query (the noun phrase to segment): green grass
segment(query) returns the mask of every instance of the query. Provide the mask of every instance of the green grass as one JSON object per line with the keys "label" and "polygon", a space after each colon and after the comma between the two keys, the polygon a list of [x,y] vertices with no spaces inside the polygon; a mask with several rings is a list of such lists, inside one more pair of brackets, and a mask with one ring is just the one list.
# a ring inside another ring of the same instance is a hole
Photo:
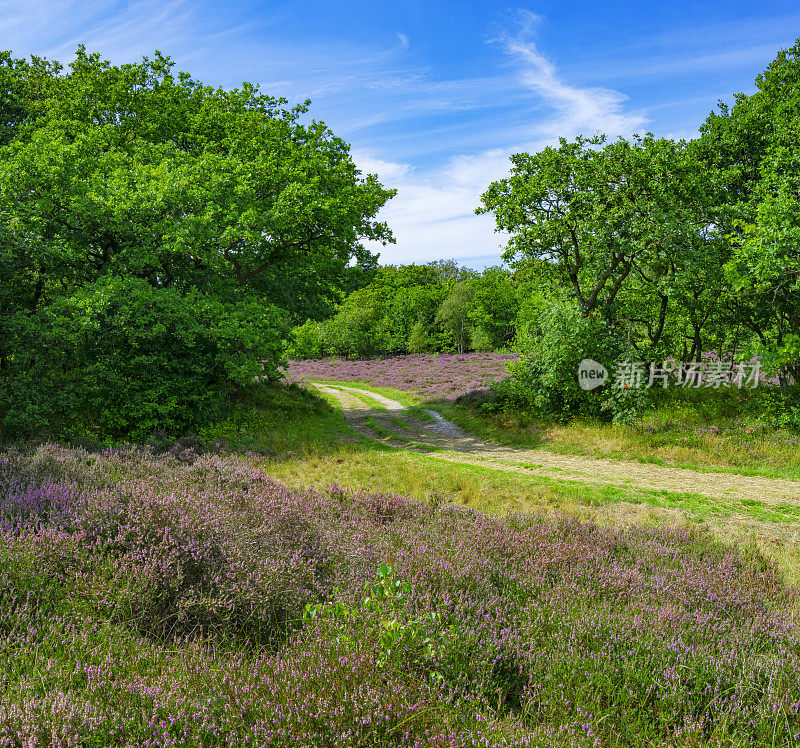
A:
{"label": "green grass", "polygon": [[788,582],[800,583],[800,548],[796,541],[799,531],[800,512],[794,507],[771,506],[765,507],[743,505],[735,501],[721,501],[699,494],[654,490],[628,485],[594,483],[512,472],[488,465],[474,465],[447,461],[431,455],[386,447],[382,450],[354,449],[349,445],[334,453],[300,455],[270,463],[266,468],[276,479],[298,488],[312,486],[322,488],[335,484],[351,489],[369,488],[380,491],[390,491],[424,500],[441,500],[501,515],[509,511],[565,512],[612,526],[625,526],[642,522],[650,524],[673,524],[706,527],[722,540],[753,544],[777,563]]}
{"label": "green grass", "polygon": [[800,437],[790,432],[752,426],[733,417],[717,421],[718,435],[705,430],[690,417],[683,417],[681,410],[665,408],[656,411],[637,426],[612,425],[586,420],[577,420],[564,424],[541,421],[524,412],[487,413],[473,406],[438,401],[427,404],[470,434],[505,445],[541,449],[556,453],[629,460],[713,472],[723,472],[800,480]]}
{"label": "green grass", "polygon": [[366,424],[381,438],[394,438],[400,440],[400,437],[382,427],[376,420],[368,416],[365,420]]}
{"label": "green grass", "polygon": [[[282,422],[287,441],[298,441],[290,434],[298,427],[311,437],[297,456],[275,462],[270,468],[276,477],[295,486],[339,484],[354,488],[369,486],[421,498],[444,496],[455,503],[492,512],[540,510],[564,511],[616,525],[639,521],[708,525],[721,539],[755,544],[778,564],[788,581],[800,583],[800,547],[797,542],[800,508],[783,505],[764,506],[731,501],[719,501],[697,494],[640,489],[629,484],[597,484],[531,475],[519,475],[489,467],[454,463],[390,447],[372,439],[345,443],[341,437],[354,434],[346,427],[334,397],[327,398],[333,407],[320,412],[332,430],[319,440],[320,430],[308,428],[306,412],[293,422]],[[536,447],[557,453],[625,459],[711,471],[793,478],[800,477],[800,468],[786,449],[774,451],[771,463],[759,467],[712,463],[716,453],[702,446],[676,460],[673,445],[659,452],[649,434],[627,427],[577,422],[565,425],[543,424],[523,414],[492,415],[451,403],[426,403],[470,433],[508,445]],[[407,411],[411,417],[432,419],[418,404]],[[367,383],[340,383],[374,391],[380,391]],[[407,442],[408,446],[423,451],[436,450]],[[397,395],[384,388],[379,394]],[[406,396],[406,403],[413,402],[413,396]]]}
{"label": "green grass", "polygon": [[[728,517],[735,513],[757,516],[783,517],[784,521],[796,522],[800,513],[792,508],[764,508],[759,501],[745,500],[736,505],[712,500],[700,494],[676,492],[639,488],[628,483],[621,485],[597,483],[512,472],[517,467],[535,469],[540,466],[532,463],[508,463],[508,468],[448,462],[421,454],[391,449],[370,440],[343,444],[340,436],[354,434],[345,424],[338,410],[317,405],[314,409],[294,407],[295,419],[281,421],[282,438],[291,444],[302,443],[305,448],[284,454],[285,458],[271,465],[269,470],[295,487],[336,483],[354,488],[366,485],[382,490],[391,490],[422,499],[434,492],[449,495],[455,503],[483,509],[522,509],[576,505],[597,507],[619,502],[663,508],[679,508],[700,519],[715,515]],[[321,416],[338,436],[332,439],[327,431],[325,439],[309,439],[308,434],[319,436],[319,432],[309,428],[307,421],[310,412]],[[417,446],[413,440],[387,430],[372,418],[366,418],[367,424],[378,436]],[[262,443],[275,443],[272,428],[261,439]],[[302,401],[318,399],[313,393],[303,392]],[[292,388],[291,397],[296,399],[297,393]]]}
{"label": "green grass", "polygon": [[[388,387],[379,387],[369,383],[354,381],[331,380],[318,378],[314,378],[311,383],[317,383],[348,388],[356,388],[371,391],[397,401],[407,407],[420,403],[420,397],[414,393],[395,389]],[[351,393],[355,395],[359,393]]]}
{"label": "green grass", "polygon": [[290,453],[326,453],[338,450],[344,441],[351,441],[355,449],[362,440],[345,422],[336,406],[336,399],[321,392],[312,392],[298,385],[266,384],[253,386],[233,404],[232,411],[223,421],[201,430],[200,437],[207,442],[222,440],[234,451],[251,451],[275,455]]}
{"label": "green grass", "polygon": [[[225,421],[201,433],[206,440],[225,439],[233,450],[273,455],[265,465],[271,474],[295,487],[341,485],[352,488],[374,487],[424,499],[444,496],[449,502],[497,513],[508,511],[564,511],[614,525],[641,521],[706,524],[722,539],[755,543],[779,564],[787,579],[800,581],[800,548],[796,545],[800,508],[787,505],[763,505],[752,501],[714,501],[702,495],[641,489],[629,484],[603,484],[516,473],[489,466],[463,464],[435,458],[423,453],[439,451],[388,431],[375,422],[380,435],[390,436],[417,452],[398,449],[358,435],[346,425],[336,398],[316,390],[280,385],[259,385],[241,399]],[[605,443],[590,450],[585,443],[596,429],[604,429],[621,444],[630,428],[571,424],[548,428],[558,430],[549,437],[544,427],[535,445],[556,452],[637,459],[635,448],[621,449]],[[438,403],[441,412],[467,431],[508,444],[520,443],[530,446],[538,424],[505,428],[499,418],[454,405]],[[682,463],[708,470],[734,470],[711,465]],[[641,461],[658,461],[658,456],[638,454]],[[780,474],[765,467],[755,474]],[[418,418],[419,405],[408,414]]]}
{"label": "green grass", "polygon": [[430,424],[434,420],[424,409],[429,408],[435,410],[470,434],[505,445],[547,450],[554,453],[627,460],[711,472],[720,472],[800,480],[800,434],[784,429],[775,429],[765,424],[760,401],[755,394],[701,390],[665,397],[634,426],[614,425],[586,419],[577,419],[564,424],[543,420],[522,409],[496,413],[483,411],[477,405],[438,400],[422,402],[418,395],[360,382],[336,382],[340,385],[370,390],[394,399],[408,407],[408,415]]}
{"label": "green grass", "polygon": [[399,418],[391,418],[390,421],[395,425],[401,428],[408,430],[413,431],[413,427],[401,419]]}

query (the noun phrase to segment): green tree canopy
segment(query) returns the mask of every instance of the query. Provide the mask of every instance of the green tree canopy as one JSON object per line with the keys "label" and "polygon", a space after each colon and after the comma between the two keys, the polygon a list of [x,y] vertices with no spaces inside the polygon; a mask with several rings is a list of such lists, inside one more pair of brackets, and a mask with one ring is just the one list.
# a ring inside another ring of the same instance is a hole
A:
{"label": "green tree canopy", "polygon": [[713,231],[714,185],[708,178],[702,163],[685,143],[649,137],[607,142],[604,136],[568,141],[562,138],[558,147],[549,147],[535,154],[524,153],[511,156],[512,168],[510,177],[492,183],[484,194],[478,213],[493,212],[498,229],[511,234],[504,259],[525,258],[543,259],[555,265],[585,315],[599,309],[608,313],[630,275],[660,273],[676,253],[689,253],[700,237]]}
{"label": "green tree canopy", "polygon": [[792,48],[780,51],[773,62],[756,79],[756,91],[753,95],[738,94],[732,108],[722,105],[708,117],[702,128],[702,146],[706,159],[725,174],[730,182],[729,201],[733,209],[729,227],[734,254],[727,269],[740,301],[737,307],[738,318],[758,336],[764,348],[780,364],[783,389],[790,378],[800,384],[800,160],[800,39]]}
{"label": "green tree canopy", "polygon": [[[13,59],[8,52],[0,58],[3,122],[0,132],[0,310],[4,332],[0,353],[4,387],[2,406],[7,426],[36,416],[47,421],[47,407],[31,405],[30,360],[20,346],[41,345],[57,314],[74,316],[78,297],[83,298],[84,324],[65,341],[60,370],[46,369],[37,374],[52,384],[50,412],[63,408],[66,388],[57,384],[59,377],[72,388],[68,410],[75,415],[85,404],[87,373],[98,348],[89,340],[116,306],[105,302],[124,286],[124,298],[153,296],[153,304],[176,312],[179,297],[198,314],[202,298],[217,309],[221,320],[202,323],[213,342],[202,365],[220,396],[234,383],[224,359],[235,351],[239,381],[253,374],[275,374],[287,325],[329,308],[352,281],[353,265],[374,269],[374,257],[364,249],[363,240],[392,241],[389,228],[374,217],[394,192],[383,188],[374,175],[362,176],[349,154],[349,146],[318,121],[303,122],[308,103],[287,109],[284,100],[266,96],[250,83],[229,91],[203,85],[184,73],[173,74],[173,62],[159,53],[138,63],[116,66],[81,48],[68,68],[36,58],[28,62]],[[161,413],[146,423],[183,427],[194,420],[184,417],[173,423]],[[213,326],[237,319],[223,346]],[[162,375],[171,378],[169,356],[186,354],[165,345]],[[122,416],[111,430],[122,434],[134,427],[132,417]],[[138,317],[125,325],[145,324]]]}

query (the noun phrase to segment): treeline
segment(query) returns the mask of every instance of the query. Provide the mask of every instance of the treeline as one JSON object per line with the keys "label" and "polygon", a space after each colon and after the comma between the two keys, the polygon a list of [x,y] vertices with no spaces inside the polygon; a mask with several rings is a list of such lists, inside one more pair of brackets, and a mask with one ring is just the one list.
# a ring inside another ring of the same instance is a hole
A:
{"label": "treeline", "polygon": [[800,159],[800,44],[781,52],[757,80],[754,95],[738,94],[732,107],[721,104],[704,122],[696,139],[686,142],[648,136],[610,141],[602,136],[565,141],[536,153],[513,155],[510,175],[488,186],[478,212],[493,213],[498,228],[510,234],[505,260],[539,262],[561,291],[562,298],[541,308],[539,331],[533,336],[507,390],[508,396],[550,415],[608,414],[619,420],[632,418],[650,394],[634,387],[586,394],[578,390],[574,371],[582,357],[592,357],[611,368],[622,359],[659,363],[670,357],[696,361],[709,349],[728,360],[761,354],[764,367],[776,372],[780,387],[780,422],[800,426]]}
{"label": "treeline", "polygon": [[503,349],[513,342],[519,322],[520,311],[535,295],[535,282],[525,270],[516,272],[504,267],[492,267],[480,272],[458,265],[453,259],[418,265],[382,266],[375,271],[370,283],[348,295],[330,318],[320,321],[310,319],[294,330],[294,341],[288,353],[293,358],[316,358],[328,356],[362,358],[410,353],[485,351]]}

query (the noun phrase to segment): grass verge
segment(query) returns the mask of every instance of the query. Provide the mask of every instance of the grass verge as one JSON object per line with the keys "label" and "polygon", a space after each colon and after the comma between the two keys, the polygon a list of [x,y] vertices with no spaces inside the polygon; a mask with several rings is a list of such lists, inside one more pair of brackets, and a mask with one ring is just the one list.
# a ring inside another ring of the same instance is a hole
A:
{"label": "grass verge", "polygon": [[[271,455],[284,455],[288,453],[326,453],[339,450],[343,442],[350,442],[355,449],[364,440],[345,423],[336,405],[336,399],[322,392],[313,392],[297,385],[262,383],[252,387],[233,404],[232,411],[225,420],[201,430],[200,435],[205,442],[220,440],[226,443],[232,451],[242,452],[249,451]],[[362,445],[368,449],[372,445]]]}
{"label": "grass verge", "polygon": [[388,387],[381,387],[368,383],[356,381],[346,381],[315,378],[309,381],[310,384],[317,383],[348,388],[348,387],[362,389],[376,393],[397,401],[403,405],[409,407],[420,403],[421,399],[417,394]]}
{"label": "grass verge", "polygon": [[548,450],[555,453],[628,460],[713,472],[723,472],[800,480],[800,436],[787,432],[747,426],[736,422],[724,423],[714,428],[696,427],[685,421],[673,421],[656,415],[636,426],[622,426],[577,420],[564,424],[541,421],[524,412],[487,413],[474,406],[435,400],[424,405],[437,411],[470,434],[506,445]]}

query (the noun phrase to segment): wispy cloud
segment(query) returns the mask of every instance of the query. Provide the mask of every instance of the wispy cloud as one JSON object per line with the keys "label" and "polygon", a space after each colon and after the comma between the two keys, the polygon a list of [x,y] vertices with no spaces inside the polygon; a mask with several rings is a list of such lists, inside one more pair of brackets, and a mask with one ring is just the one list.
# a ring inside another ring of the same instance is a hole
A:
{"label": "wispy cloud", "polygon": [[537,126],[540,132],[555,136],[567,136],[579,134],[593,134],[598,131],[614,135],[628,135],[648,121],[641,112],[627,112],[623,106],[627,98],[623,93],[605,88],[582,88],[571,85],[560,77],[554,64],[539,51],[532,37],[536,28],[541,22],[541,17],[528,11],[520,11],[520,29],[514,34],[506,33],[493,40],[501,45],[508,55],[517,60],[521,66],[521,81],[542,98],[556,113],[556,117],[551,117]]}
{"label": "wispy cloud", "polygon": [[511,153],[526,151],[535,152],[555,142],[557,138],[601,132],[611,135],[630,135],[648,122],[643,113],[626,111],[624,94],[605,88],[585,88],[574,86],[560,76],[554,64],[538,50],[532,36],[541,18],[523,11],[516,30],[491,39],[516,66],[513,78],[517,86],[535,95],[528,105],[533,124],[490,131],[498,147],[485,148],[477,153],[451,155],[443,165],[424,171],[415,170],[410,165],[371,159],[364,154],[355,154],[366,171],[376,171],[387,183],[398,187],[398,195],[384,210],[382,217],[393,227],[398,244],[382,250],[383,262],[421,261],[438,256],[455,256],[480,265],[497,260],[507,237],[495,233],[492,216],[475,216],[474,211],[490,182],[507,175]]}
{"label": "wispy cloud", "polygon": [[78,44],[85,43],[90,50],[97,50],[117,61],[134,59],[159,47],[167,52],[202,50],[206,37],[219,32],[205,26],[194,11],[191,3],[186,0],[133,0],[129,2],[94,0],[3,0],[0,4],[0,35],[11,41],[10,45],[16,54],[36,54],[62,60],[70,60]]}

